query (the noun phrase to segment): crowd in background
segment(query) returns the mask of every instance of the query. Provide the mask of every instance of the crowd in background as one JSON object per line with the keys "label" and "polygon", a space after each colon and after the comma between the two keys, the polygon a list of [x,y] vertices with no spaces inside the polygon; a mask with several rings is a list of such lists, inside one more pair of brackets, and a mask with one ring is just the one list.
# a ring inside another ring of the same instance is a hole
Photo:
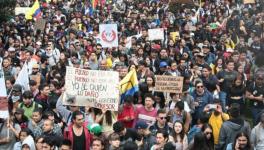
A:
{"label": "crowd in background", "polygon": [[[46,20],[44,30],[38,29],[35,25],[36,19],[27,20],[24,14],[19,14],[0,25],[0,60],[5,79],[8,98],[8,107],[10,115],[9,119],[0,119],[0,149],[7,150],[53,150],[57,149],[66,150],[136,150],[264,150],[264,144],[264,28],[264,0],[257,0],[251,4],[244,4],[242,0],[210,0],[196,1],[192,4],[174,4],[173,0],[151,0],[147,1],[137,0],[102,0],[93,8],[93,1],[83,0],[53,0],[49,1],[39,0],[42,14],[41,18]],[[118,112],[90,107],[64,106],[60,97],[65,90],[64,86],[65,82],[66,66],[92,70],[117,71],[121,81],[131,69],[136,69],[139,86],[139,91],[133,95],[127,95],[119,106]],[[155,92],[155,75],[164,75],[184,77],[182,93]],[[108,48],[103,48],[100,43],[99,32],[99,24],[118,24],[118,47]],[[19,73],[25,64],[28,69],[30,90],[24,90],[23,86],[15,83]],[[148,29],[164,28],[165,39],[150,41],[148,35]],[[31,7],[35,2],[31,0],[17,0],[17,7]],[[131,46],[127,45],[131,36]]]}

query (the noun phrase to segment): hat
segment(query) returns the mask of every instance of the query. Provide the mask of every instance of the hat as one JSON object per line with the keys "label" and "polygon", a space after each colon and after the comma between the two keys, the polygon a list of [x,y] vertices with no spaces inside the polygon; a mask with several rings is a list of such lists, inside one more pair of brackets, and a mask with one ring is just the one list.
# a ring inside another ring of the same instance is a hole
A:
{"label": "hat", "polygon": [[165,67],[169,66],[168,65],[167,62],[162,61],[164,62],[160,62],[159,66],[160,68]]}
{"label": "hat", "polygon": [[27,48],[26,46],[26,50],[32,52],[34,51],[34,48],[32,46],[28,46]]}
{"label": "hat", "polygon": [[24,110],[21,108],[17,108],[15,112],[16,113],[20,114],[24,114]]}
{"label": "hat", "polygon": [[13,47],[9,47],[8,50],[10,52],[15,52],[15,48]]}
{"label": "hat", "polygon": [[136,122],[135,128],[138,129],[144,129],[148,128],[148,124],[144,121],[140,121]]}
{"label": "hat", "polygon": [[99,124],[95,123],[88,125],[87,127],[89,131],[96,135],[100,134],[102,132],[102,128]]}
{"label": "hat", "polygon": [[15,84],[13,87],[13,91],[17,91],[21,92],[22,90],[22,86],[18,84]]}
{"label": "hat", "polygon": [[35,63],[35,64],[32,65],[32,68],[36,68],[39,69],[39,65]]}

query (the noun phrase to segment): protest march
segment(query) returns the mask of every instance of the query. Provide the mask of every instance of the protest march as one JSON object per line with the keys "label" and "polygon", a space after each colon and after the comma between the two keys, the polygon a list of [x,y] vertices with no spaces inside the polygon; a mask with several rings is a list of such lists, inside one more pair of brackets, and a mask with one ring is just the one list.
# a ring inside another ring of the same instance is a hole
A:
{"label": "protest march", "polygon": [[0,150],[264,150],[264,0],[258,0],[0,0],[0,11],[5,12],[0,14]]}

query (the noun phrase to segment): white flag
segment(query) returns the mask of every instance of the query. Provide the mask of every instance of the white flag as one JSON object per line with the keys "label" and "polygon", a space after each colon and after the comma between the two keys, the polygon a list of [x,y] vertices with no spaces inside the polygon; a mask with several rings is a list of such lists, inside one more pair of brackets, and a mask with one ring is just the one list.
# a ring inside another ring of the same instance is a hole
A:
{"label": "white flag", "polygon": [[22,70],[20,71],[15,83],[16,84],[18,84],[22,86],[22,90],[25,91],[30,89],[29,86],[29,78],[28,69],[26,65],[24,63]]}
{"label": "white flag", "polygon": [[100,40],[102,47],[110,47],[110,48],[114,47],[118,47],[118,39],[117,24],[100,24],[99,27],[100,36]]}
{"label": "white flag", "polygon": [[7,96],[7,92],[5,84],[4,73],[2,68],[0,68],[0,90],[1,88],[0,93],[0,97],[6,97]]}

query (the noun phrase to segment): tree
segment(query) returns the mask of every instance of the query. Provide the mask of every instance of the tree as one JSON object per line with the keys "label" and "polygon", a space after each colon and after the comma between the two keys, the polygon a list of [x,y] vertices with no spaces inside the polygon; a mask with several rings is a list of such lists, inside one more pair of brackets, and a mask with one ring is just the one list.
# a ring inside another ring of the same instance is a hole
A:
{"label": "tree", "polygon": [[2,23],[8,20],[13,16],[14,16],[14,12],[16,5],[16,0],[0,0],[0,23]]}

